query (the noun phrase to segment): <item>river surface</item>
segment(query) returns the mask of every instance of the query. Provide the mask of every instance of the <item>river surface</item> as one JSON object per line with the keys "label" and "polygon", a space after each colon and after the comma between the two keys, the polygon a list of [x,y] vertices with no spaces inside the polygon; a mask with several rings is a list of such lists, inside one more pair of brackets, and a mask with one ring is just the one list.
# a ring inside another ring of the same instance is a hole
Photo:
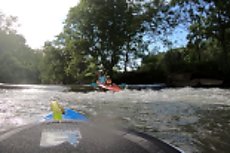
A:
{"label": "river surface", "polygon": [[32,85],[10,85],[0,84],[0,132],[9,129],[22,125],[39,121],[46,114],[50,112],[50,102],[54,100],[59,101],[63,106],[72,108],[84,114],[93,122],[117,127],[128,128],[147,133],[180,148],[188,153],[192,152],[209,153],[230,153],[230,148],[230,89],[211,88],[207,89],[201,88],[164,88],[159,90],[145,89],[140,90],[130,89],[126,89],[118,93],[108,92],[101,92],[92,90],[87,92],[71,91],[69,86],[54,86]]}

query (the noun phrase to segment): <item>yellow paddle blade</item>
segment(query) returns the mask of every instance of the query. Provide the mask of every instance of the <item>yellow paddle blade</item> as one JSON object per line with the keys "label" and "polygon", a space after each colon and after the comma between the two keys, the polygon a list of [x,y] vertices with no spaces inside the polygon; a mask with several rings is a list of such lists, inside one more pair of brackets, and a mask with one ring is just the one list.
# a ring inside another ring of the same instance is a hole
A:
{"label": "yellow paddle blade", "polygon": [[60,106],[57,101],[53,101],[51,104],[51,109],[53,113],[53,118],[54,120],[58,120],[58,121],[62,120],[62,114],[63,114],[62,110],[65,110],[61,107]]}

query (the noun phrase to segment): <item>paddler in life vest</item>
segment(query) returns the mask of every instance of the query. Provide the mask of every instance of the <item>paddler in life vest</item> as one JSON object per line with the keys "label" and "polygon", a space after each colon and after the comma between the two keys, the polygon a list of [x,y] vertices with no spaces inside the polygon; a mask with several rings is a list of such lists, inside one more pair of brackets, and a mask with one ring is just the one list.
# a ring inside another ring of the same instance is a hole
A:
{"label": "paddler in life vest", "polygon": [[107,85],[111,86],[112,84],[112,80],[110,76],[108,74],[106,77],[106,85]]}
{"label": "paddler in life vest", "polygon": [[99,71],[97,75],[99,76],[97,76],[98,78],[97,82],[96,80],[97,84],[106,84],[106,80],[107,80],[103,71]]}

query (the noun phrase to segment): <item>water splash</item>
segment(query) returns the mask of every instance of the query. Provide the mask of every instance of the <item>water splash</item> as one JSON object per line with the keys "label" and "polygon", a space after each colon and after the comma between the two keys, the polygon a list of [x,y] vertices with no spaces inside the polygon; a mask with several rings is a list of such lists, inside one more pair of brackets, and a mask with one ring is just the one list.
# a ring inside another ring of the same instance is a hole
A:
{"label": "water splash", "polygon": [[201,118],[203,119],[202,113],[198,113],[201,111],[212,111],[214,108],[220,110],[230,105],[230,90],[226,89],[212,88],[208,89],[198,88],[170,88],[159,90],[129,90],[127,89],[117,93],[109,92],[101,92],[95,91],[87,92],[66,92],[67,87],[57,86],[35,86],[34,89],[32,85],[28,88],[18,89],[0,89],[0,131],[11,128],[11,127],[38,121],[46,114],[49,112],[50,101],[55,100],[59,101],[63,106],[73,108],[86,115],[93,121],[98,122],[103,122],[109,124],[115,124],[133,128],[137,130],[146,132],[179,147],[188,152],[196,152],[195,146],[196,139],[193,132],[199,130],[199,132],[206,129],[201,129],[195,126],[195,125],[199,123]]}

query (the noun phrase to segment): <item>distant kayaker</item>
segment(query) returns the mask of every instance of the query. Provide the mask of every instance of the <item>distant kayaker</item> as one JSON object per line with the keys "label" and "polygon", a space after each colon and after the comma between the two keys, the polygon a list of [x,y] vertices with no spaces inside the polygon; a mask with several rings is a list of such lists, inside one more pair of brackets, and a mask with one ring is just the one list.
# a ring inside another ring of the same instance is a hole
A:
{"label": "distant kayaker", "polygon": [[103,71],[99,71],[97,75],[98,75],[97,78],[98,76],[97,84],[105,84],[107,80],[105,75]]}
{"label": "distant kayaker", "polygon": [[110,76],[108,75],[107,74],[106,81],[106,85],[107,85],[111,86],[112,84],[112,80]]}

